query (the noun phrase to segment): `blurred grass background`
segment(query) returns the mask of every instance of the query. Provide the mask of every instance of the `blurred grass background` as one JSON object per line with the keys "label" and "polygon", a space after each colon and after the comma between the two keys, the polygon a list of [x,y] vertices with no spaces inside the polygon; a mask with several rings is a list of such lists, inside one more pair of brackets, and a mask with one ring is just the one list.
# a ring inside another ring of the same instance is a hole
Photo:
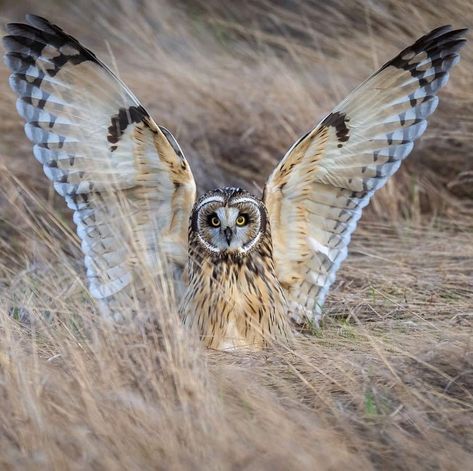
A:
{"label": "blurred grass background", "polygon": [[[365,214],[326,306],[328,316],[323,327],[288,351],[276,349],[256,355],[203,352],[172,322],[164,343],[156,333],[128,331],[99,322],[84,285],[80,253],[67,210],[43,174],[24,135],[4,66],[0,66],[0,398],[0,466],[8,469],[468,469],[473,461],[473,158],[473,47],[466,45],[425,134],[399,172],[375,198]],[[258,194],[271,170],[297,137],[312,127],[366,77],[418,37],[436,26],[450,23],[455,27],[473,27],[473,4],[467,0],[439,1],[344,1],[260,0],[236,2],[195,0],[174,2],[139,0],[64,2],[66,1],[2,1],[1,22],[19,21],[27,11],[47,17],[83,42],[116,71],[160,123],[173,131],[191,163],[200,191],[224,185],[239,185]],[[28,328],[8,316],[13,306],[17,318],[25,312],[36,321]]]}
{"label": "blurred grass background", "polygon": [[[199,188],[205,190],[227,184],[238,184],[258,193],[276,163],[299,136],[311,128],[356,86],[385,62],[418,37],[438,25],[451,23],[457,27],[467,26],[473,22],[473,5],[461,0],[450,2],[393,2],[331,1],[327,2],[288,0],[283,1],[213,2],[194,0],[174,3],[124,0],[110,3],[85,1],[77,5],[47,0],[43,2],[7,2],[2,12],[4,20],[21,19],[25,12],[32,11],[51,18],[80,39],[118,72],[158,121],[175,133],[196,172]],[[391,184],[377,196],[372,209],[391,220],[401,216],[418,218],[423,214],[447,214],[464,207],[471,209],[473,163],[470,157],[473,138],[473,120],[470,111],[473,99],[473,59],[471,47],[463,50],[461,65],[454,70],[449,85],[442,93],[439,108],[431,119],[431,128]],[[15,148],[11,165],[24,178],[25,160],[31,158],[30,145],[18,130],[19,117],[11,115],[5,124],[7,132],[2,143],[6,151]],[[15,100],[6,85],[7,71],[1,68],[3,109],[11,109]],[[37,166],[34,178],[39,188],[49,187]]]}

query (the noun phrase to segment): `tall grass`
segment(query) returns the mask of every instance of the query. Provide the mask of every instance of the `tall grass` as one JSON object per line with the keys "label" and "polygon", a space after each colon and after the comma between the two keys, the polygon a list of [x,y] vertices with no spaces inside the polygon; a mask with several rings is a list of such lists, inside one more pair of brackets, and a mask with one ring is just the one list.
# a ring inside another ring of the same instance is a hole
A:
{"label": "tall grass", "polygon": [[[350,255],[326,303],[327,316],[322,328],[299,338],[290,350],[279,347],[257,354],[207,352],[180,326],[171,300],[162,301],[166,290],[154,290],[148,303],[155,308],[156,322],[126,327],[101,320],[85,286],[80,249],[68,214],[32,156],[6,82],[7,70],[0,69],[0,113],[3,121],[0,144],[0,468],[25,469],[469,469],[473,459],[473,215],[472,208],[473,62],[471,46],[466,47],[425,136],[394,180],[377,195],[353,241]],[[52,1],[5,4],[1,13],[4,20],[16,20],[27,10],[49,17],[91,47],[118,72],[160,123],[173,130],[189,159],[201,190],[225,184],[239,184],[256,193],[287,147],[378,66],[428,29],[451,21],[455,26],[472,26],[473,10],[466,0],[448,2],[263,2],[180,2],[176,4],[150,1],[86,2],[79,7]]]}

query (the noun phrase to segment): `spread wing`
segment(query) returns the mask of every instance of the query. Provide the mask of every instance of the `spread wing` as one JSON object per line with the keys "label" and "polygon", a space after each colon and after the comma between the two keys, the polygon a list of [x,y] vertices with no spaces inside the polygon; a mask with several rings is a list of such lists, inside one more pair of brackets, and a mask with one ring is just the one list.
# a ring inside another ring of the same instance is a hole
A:
{"label": "spread wing", "polygon": [[74,220],[82,244],[91,295],[106,302],[133,282],[140,266],[155,271],[163,252],[175,268],[184,265],[187,254],[187,232],[188,220],[195,197],[195,183],[189,166],[173,136],[164,128],[158,126],[126,86],[90,51],[58,27],[37,16],[27,16],[28,24],[8,24],[7,35],[3,39],[6,50],[5,62],[11,70],[10,85],[18,95],[17,110],[26,121],[25,132],[33,143],[34,155],[43,165],[45,174],[53,181],[56,191],[64,197],[69,207],[74,210]]}
{"label": "spread wing", "polygon": [[382,187],[411,151],[415,140],[421,136],[427,127],[427,118],[435,109],[438,103],[437,92],[447,83],[450,68],[459,61],[459,51],[466,41],[462,37],[466,29],[452,31],[448,25],[436,29],[421,38],[385,65],[356,89],[343,101],[315,128],[296,142],[270,176],[265,187],[264,200],[269,212],[273,238],[275,265],[279,280],[287,292],[294,316],[299,319],[301,314],[317,322],[328,290],[335,279],[336,272],[347,255],[347,248],[363,209],[369,202],[375,191]]}

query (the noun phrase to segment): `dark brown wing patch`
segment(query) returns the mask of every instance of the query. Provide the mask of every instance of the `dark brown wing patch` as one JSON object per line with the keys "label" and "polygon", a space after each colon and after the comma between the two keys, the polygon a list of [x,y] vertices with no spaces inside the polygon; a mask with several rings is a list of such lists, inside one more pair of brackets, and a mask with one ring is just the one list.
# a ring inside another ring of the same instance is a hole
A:
{"label": "dark brown wing patch", "polygon": [[131,106],[127,108],[120,108],[118,113],[111,118],[111,124],[108,128],[108,133],[107,138],[108,142],[112,144],[110,148],[112,152],[117,148],[116,144],[127,128],[130,124],[142,122],[144,118],[149,117],[149,115],[142,106]]}
{"label": "dark brown wing patch", "polygon": [[343,144],[349,140],[349,129],[346,124],[350,120],[347,118],[345,113],[337,111],[329,114],[321,123],[321,126],[331,126],[335,128],[336,132],[337,139],[340,143],[338,145],[339,148],[343,146]]}

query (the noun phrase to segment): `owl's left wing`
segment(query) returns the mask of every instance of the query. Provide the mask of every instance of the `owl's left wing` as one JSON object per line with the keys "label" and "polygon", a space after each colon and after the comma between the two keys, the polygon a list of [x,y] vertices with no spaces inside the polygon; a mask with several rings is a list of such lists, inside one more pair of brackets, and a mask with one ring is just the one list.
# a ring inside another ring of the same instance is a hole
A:
{"label": "owl's left wing", "polygon": [[293,145],[267,181],[263,198],[270,216],[276,272],[281,285],[286,290],[294,317],[300,320],[302,316],[317,322],[321,315],[321,308],[338,269],[347,255],[347,248],[363,209],[369,202],[375,191],[382,187],[411,151],[415,140],[422,135],[427,126],[426,118],[434,111],[438,103],[437,92],[448,80],[450,68],[458,62],[460,49],[464,44],[465,29],[452,31],[448,25],[436,29],[421,38],[385,65],[356,89],[343,101],[314,129]]}

